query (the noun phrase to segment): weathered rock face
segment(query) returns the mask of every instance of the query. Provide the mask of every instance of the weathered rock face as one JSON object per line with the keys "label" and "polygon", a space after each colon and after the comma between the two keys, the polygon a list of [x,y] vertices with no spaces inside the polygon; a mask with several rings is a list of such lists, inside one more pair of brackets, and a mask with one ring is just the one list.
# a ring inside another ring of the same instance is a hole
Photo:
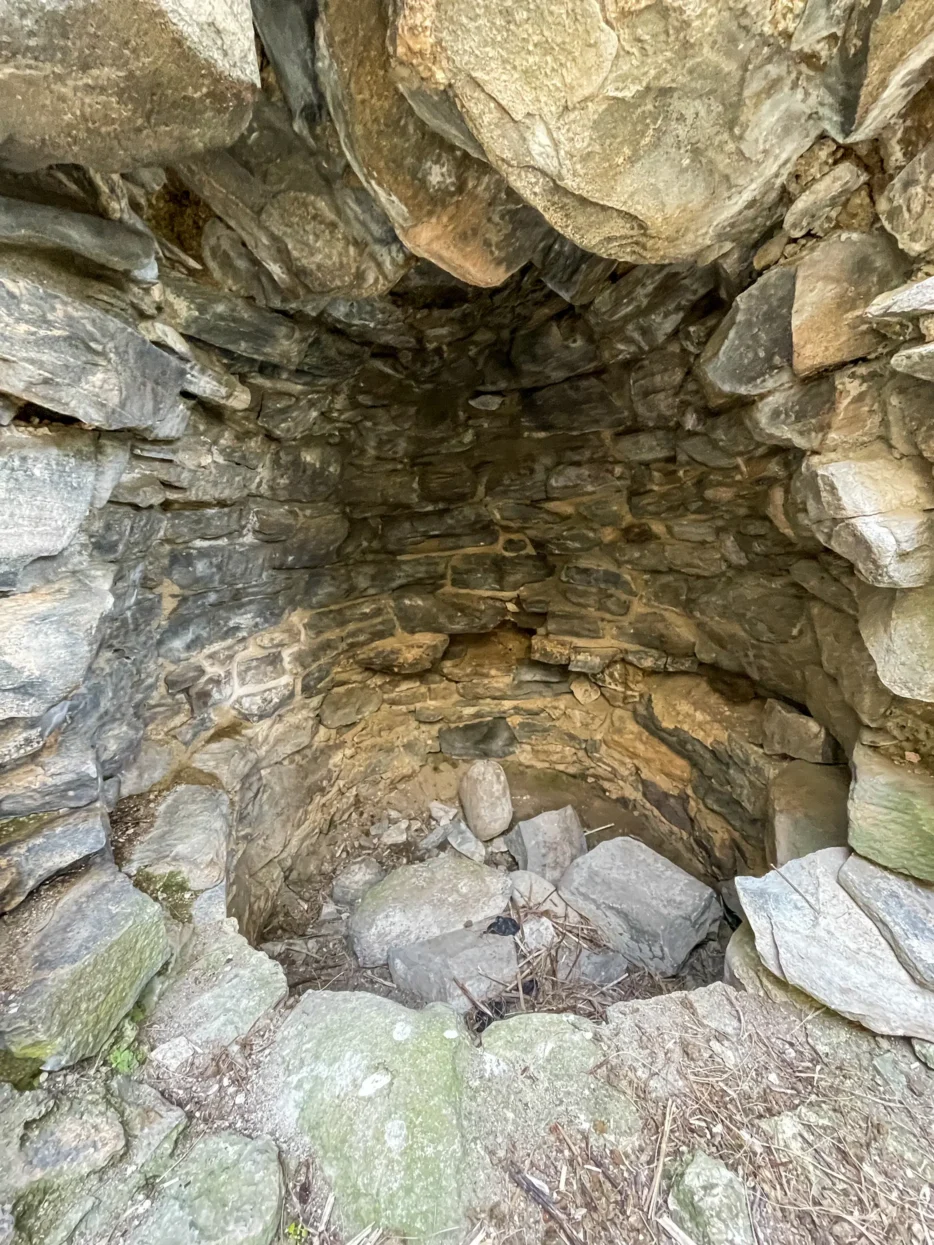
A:
{"label": "weathered rock face", "polygon": [[130,151],[136,165],[158,164],[181,153],[229,144],[244,126],[259,83],[248,0],[199,0],[181,7],[171,2],[125,4],[96,0],[90,5],[77,3],[16,5],[7,16],[2,47],[3,79],[0,149],[4,161],[26,166],[57,162],[83,163],[105,169],[125,168]]}

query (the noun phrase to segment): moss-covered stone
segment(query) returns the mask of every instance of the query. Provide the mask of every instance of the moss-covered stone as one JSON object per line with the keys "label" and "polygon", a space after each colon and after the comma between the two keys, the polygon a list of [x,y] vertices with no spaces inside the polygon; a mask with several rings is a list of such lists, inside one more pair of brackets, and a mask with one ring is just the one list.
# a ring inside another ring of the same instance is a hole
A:
{"label": "moss-covered stone", "polygon": [[755,1245],[745,1188],[742,1181],[720,1161],[699,1151],[689,1158],[675,1178],[669,1196],[669,1204],[677,1223],[700,1245]]}
{"label": "moss-covered stone", "polygon": [[934,881],[934,777],[912,764],[897,765],[879,750],[859,745],[854,750],[852,764],[854,779],[848,799],[849,841],[854,850],[888,868],[928,882]]}

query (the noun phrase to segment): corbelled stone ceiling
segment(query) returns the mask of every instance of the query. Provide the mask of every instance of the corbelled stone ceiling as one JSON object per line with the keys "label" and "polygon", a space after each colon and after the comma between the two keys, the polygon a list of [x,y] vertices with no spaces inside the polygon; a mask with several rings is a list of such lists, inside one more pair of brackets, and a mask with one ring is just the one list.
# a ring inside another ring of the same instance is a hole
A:
{"label": "corbelled stone ceiling", "polygon": [[[406,816],[453,793],[468,762],[496,758],[535,812],[562,802],[638,838],[737,904],[730,881],[840,844],[925,885],[934,880],[934,11],[929,0],[628,0],[253,0],[173,0],[16,0],[0,36],[0,765],[0,1078],[16,1082],[96,1056],[188,927],[232,916],[251,943],[296,931],[358,830],[391,807]],[[44,1210],[2,1245],[125,1239],[49,1231]],[[180,870],[187,884],[183,921],[158,880]],[[152,821],[170,826],[154,854],[128,848]]]}

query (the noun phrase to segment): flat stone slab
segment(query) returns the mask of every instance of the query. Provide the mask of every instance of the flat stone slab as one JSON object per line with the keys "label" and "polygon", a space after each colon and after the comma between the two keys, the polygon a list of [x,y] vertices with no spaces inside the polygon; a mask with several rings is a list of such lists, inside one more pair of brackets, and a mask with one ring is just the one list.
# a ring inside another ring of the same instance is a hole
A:
{"label": "flat stone slab", "polygon": [[229,809],[229,799],[223,790],[200,785],[187,784],[172,789],[160,802],[152,828],[133,843],[123,863],[124,870],[131,876],[144,869],[156,874],[181,873],[192,891],[201,893],[218,885],[225,879]]}
{"label": "flat stone slab", "polygon": [[563,899],[594,924],[610,944],[631,962],[664,976],[675,975],[692,949],[716,927],[722,911],[714,891],[636,839],[622,836],[599,844],[569,867],[558,890]]}
{"label": "flat stone slab", "polygon": [[395,950],[389,953],[389,967],[395,985],[429,1002],[444,1002],[460,1013],[466,1013],[478,1002],[497,997],[516,981],[518,965],[516,946],[513,937],[464,928]]}
{"label": "flat stone slab", "polygon": [[511,881],[508,873],[474,863],[453,853],[432,860],[399,868],[367,892],[351,919],[351,935],[354,952],[363,966],[374,966],[386,963],[391,949],[410,945],[444,933],[488,922],[507,908],[511,893]]}
{"label": "flat stone slab", "polygon": [[838,874],[838,882],[877,927],[889,943],[901,963],[919,984],[934,991],[934,886],[923,884],[893,873],[855,854],[850,856]]}
{"label": "flat stone slab", "polygon": [[278,1237],[283,1193],[283,1181],[277,1148],[268,1136],[252,1139],[233,1132],[203,1135],[157,1186],[152,1203],[132,1238],[136,1245],[269,1245]]}
{"label": "flat stone slab", "polygon": [[857,745],[852,756],[853,778],[849,799],[849,842],[854,850],[884,866],[928,882],[934,882],[934,777],[913,764],[897,765],[879,750]]}
{"label": "flat stone slab", "polygon": [[570,805],[561,809],[544,812],[535,817],[520,822],[505,838],[506,846],[515,858],[520,869],[538,875],[554,885],[558,885],[570,864],[588,850],[583,830],[575,809]]}
{"label": "flat stone slab", "polygon": [[287,991],[286,975],[280,965],[264,953],[253,948],[238,932],[236,921],[231,919],[196,926],[143,1028],[143,1034],[148,1044],[154,1048],[184,1037],[198,1050],[231,1043],[248,1032],[263,1013],[284,998]]}
{"label": "flat stone slab", "polygon": [[106,812],[100,802],[79,809],[0,820],[0,912],[11,911],[42,882],[104,848],[107,844],[109,824]]}
{"label": "flat stone slab", "polygon": [[762,961],[770,971],[840,1014],[879,1034],[934,1040],[934,993],[921,986],[902,965],[882,933],[839,883],[838,876],[849,855],[847,848],[830,847],[796,860],[761,878],[739,877],[736,884]]}
{"label": "flat stone slab", "polygon": [[96,1053],[170,952],[161,909],[108,862],[93,864],[77,876],[41,889],[0,922],[0,1051],[6,1049],[13,1058],[32,1060],[49,1070],[58,1070]]}

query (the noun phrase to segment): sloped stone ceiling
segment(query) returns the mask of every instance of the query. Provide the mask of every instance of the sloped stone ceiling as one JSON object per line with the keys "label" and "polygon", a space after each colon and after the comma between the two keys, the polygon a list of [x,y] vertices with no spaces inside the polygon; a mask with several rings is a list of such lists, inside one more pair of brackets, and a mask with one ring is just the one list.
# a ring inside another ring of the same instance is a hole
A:
{"label": "sloped stone ceiling", "polygon": [[[931,7],[923,4],[576,4],[322,0],[316,27],[304,5],[256,0],[257,47],[242,4],[127,7],[140,57],[118,56],[112,5],[17,4],[0,39],[2,91],[18,92],[0,134],[0,896],[23,916],[56,874],[101,852],[109,810],[180,778],[225,789],[230,821],[227,903],[255,936],[285,882],[300,888],[318,849],[361,792],[372,798],[431,763],[494,755],[594,782],[672,855],[711,881],[762,870],[775,851],[775,775],[790,760],[835,768],[860,749],[925,790],[934,760],[934,111]],[[775,715],[793,711],[809,742],[804,754],[776,743]],[[36,64],[54,85],[55,109],[29,103]],[[104,93],[85,72],[94,58],[121,70]]]}

